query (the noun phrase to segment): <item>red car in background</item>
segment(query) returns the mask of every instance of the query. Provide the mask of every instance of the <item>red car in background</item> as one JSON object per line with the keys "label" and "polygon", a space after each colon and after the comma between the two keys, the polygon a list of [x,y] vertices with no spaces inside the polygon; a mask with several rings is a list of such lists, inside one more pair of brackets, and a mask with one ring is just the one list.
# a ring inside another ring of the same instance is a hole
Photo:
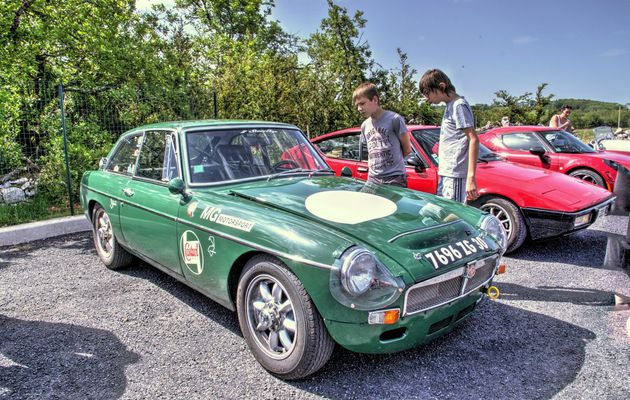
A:
{"label": "red car in background", "polygon": [[619,152],[601,151],[595,150],[568,132],[549,127],[537,126],[509,126],[489,130],[479,135],[480,142],[493,151],[497,153],[508,161],[532,166],[558,172],[582,179],[607,189],[612,192],[614,188],[618,165],[620,164],[630,169],[630,155]]}
{"label": "red car in background", "polygon": [[[527,237],[534,240],[562,235],[586,228],[603,214],[607,213],[614,198],[612,194],[591,184],[557,173],[504,161],[501,157],[481,145],[477,170],[477,181],[480,197],[469,204],[487,211],[499,218],[505,228],[508,238],[507,252],[513,251],[522,245]],[[409,188],[435,194],[438,182],[438,156],[434,151],[439,140],[440,127],[409,125],[413,153],[407,157],[407,178]],[[367,146],[360,144],[360,128],[351,128],[330,133],[311,139],[326,159],[329,166],[339,175],[344,167],[348,167],[355,178],[366,180],[368,175],[367,156]]]}

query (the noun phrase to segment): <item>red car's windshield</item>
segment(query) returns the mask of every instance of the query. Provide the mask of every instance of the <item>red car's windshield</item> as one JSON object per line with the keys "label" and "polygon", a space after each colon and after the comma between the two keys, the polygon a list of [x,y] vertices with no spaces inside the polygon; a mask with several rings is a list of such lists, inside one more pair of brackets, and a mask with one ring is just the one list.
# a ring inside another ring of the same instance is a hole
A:
{"label": "red car's windshield", "polygon": [[562,130],[556,130],[552,131],[544,131],[540,133],[543,137],[557,153],[592,153],[597,152],[592,148],[578,139],[578,138],[567,132]]}
{"label": "red car's windshield", "polygon": [[[422,129],[411,131],[412,135],[422,148],[425,153],[430,156],[435,165],[439,165],[438,151],[439,143],[440,128],[433,128],[429,129]],[[479,159],[488,161],[501,159],[502,158],[483,145],[479,143]]]}

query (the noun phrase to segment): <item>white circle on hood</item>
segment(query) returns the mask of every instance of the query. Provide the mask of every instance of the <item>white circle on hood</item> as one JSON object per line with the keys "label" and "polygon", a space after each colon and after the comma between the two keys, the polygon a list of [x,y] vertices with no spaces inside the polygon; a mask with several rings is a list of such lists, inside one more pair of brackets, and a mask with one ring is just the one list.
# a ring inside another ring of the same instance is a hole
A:
{"label": "white circle on hood", "polygon": [[313,194],[307,197],[305,201],[305,208],[314,215],[318,217],[332,222],[350,224],[356,224],[388,216],[396,212],[397,208],[396,204],[390,200],[376,195],[362,192],[338,191],[326,191]]}

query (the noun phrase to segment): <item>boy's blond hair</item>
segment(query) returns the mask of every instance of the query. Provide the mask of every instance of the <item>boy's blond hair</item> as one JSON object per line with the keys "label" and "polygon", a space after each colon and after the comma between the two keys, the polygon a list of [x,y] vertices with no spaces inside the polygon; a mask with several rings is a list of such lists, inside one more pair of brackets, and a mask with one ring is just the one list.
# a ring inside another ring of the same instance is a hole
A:
{"label": "boy's blond hair", "polygon": [[[419,82],[419,87],[420,93],[425,96],[429,93],[435,90],[446,93],[453,92],[457,92],[454,86],[451,82],[448,76],[442,71],[438,69],[431,69],[426,72],[421,78]],[[445,87],[443,90],[439,83],[444,83]]]}
{"label": "boy's blond hair", "polygon": [[369,82],[365,82],[360,85],[354,90],[352,98],[353,103],[360,97],[364,97],[371,101],[372,101],[374,97],[379,97],[377,88],[375,84]]}

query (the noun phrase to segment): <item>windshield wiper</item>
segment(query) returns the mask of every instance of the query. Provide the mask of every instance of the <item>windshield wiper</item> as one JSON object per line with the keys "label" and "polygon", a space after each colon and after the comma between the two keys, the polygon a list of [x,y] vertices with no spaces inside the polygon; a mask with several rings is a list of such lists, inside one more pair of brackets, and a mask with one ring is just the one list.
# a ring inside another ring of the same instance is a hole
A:
{"label": "windshield wiper", "polygon": [[285,175],[297,173],[309,173],[309,176],[316,174],[322,173],[327,174],[334,174],[334,171],[330,169],[322,170],[316,170],[300,168],[293,168],[295,169],[291,169],[274,174],[270,175],[267,179],[267,181],[271,181],[270,180],[280,176]]}

